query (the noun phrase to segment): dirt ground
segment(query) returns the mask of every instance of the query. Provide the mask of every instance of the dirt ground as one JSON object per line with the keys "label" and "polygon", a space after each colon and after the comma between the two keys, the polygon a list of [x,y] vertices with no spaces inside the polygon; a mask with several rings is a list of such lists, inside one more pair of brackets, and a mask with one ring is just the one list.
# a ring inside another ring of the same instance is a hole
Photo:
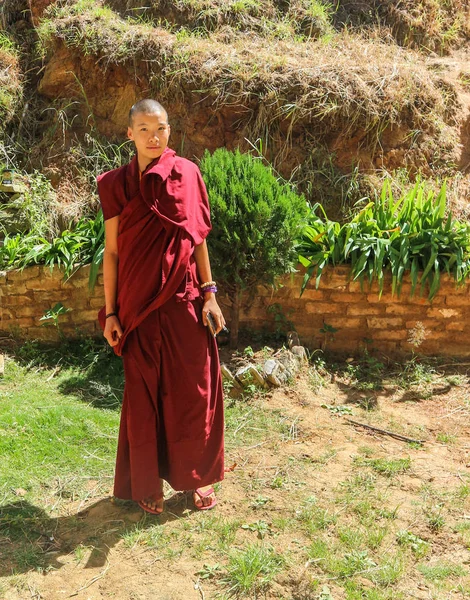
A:
{"label": "dirt ground", "polygon": [[[288,564],[264,593],[239,597],[306,600],[321,598],[321,585],[328,584],[333,599],[347,598],[340,580],[321,570],[315,560],[305,560],[305,549],[311,541],[296,519],[305,499],[314,496],[322,507],[344,519],[353,505],[340,504],[341,490],[353,476],[371,472],[358,466],[357,456],[411,459],[411,468],[392,477],[376,476],[376,500],[396,513],[393,524],[378,549],[382,555],[396,550],[395,535],[398,530],[410,530],[433,548],[425,560],[455,562],[466,569],[467,575],[455,588],[438,588],[409,565],[395,586],[404,598],[469,598],[470,539],[464,527],[454,527],[470,518],[470,422],[470,385],[465,374],[454,375],[406,390],[395,383],[381,381],[376,390],[360,383],[352,360],[348,371],[333,372],[325,367],[305,367],[286,387],[245,399],[226,399],[227,415],[237,403],[238,414],[227,423],[226,467],[231,468],[217,490],[218,506],[212,511],[194,511],[190,496],[167,489],[165,513],[160,518],[143,513],[136,503],[112,499],[112,479],[89,480],[86,497],[62,499],[46,503],[48,513],[57,514],[37,536],[49,566],[36,571],[26,568],[3,580],[7,585],[4,600],[57,600],[68,598],[83,600],[125,599],[130,600],[172,600],[213,598],[224,589],[217,577],[200,577],[205,565],[224,564],[224,552],[256,541],[256,533],[241,525],[263,521],[268,524],[269,543],[290,558]],[[347,422],[347,418],[424,441],[422,445],[410,444]],[[226,537],[227,545],[215,543],[215,531],[233,522],[234,535]],[[429,515],[437,506],[444,523],[431,528]],[[363,577],[364,591],[375,586]],[[257,418],[248,416],[258,409]],[[370,598],[392,596],[356,596]],[[241,436],[245,427],[249,435]]]}

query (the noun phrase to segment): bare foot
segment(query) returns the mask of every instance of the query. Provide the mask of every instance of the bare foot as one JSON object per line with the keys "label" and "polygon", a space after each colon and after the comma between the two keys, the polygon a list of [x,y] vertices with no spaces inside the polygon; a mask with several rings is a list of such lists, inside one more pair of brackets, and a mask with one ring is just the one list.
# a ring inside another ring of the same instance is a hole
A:
{"label": "bare foot", "polygon": [[157,492],[161,494],[161,497],[157,499],[148,497],[142,500],[141,503],[152,510],[156,511],[160,513],[163,512],[164,499],[163,496],[163,481],[164,480],[160,479],[160,490]]}
{"label": "bare foot", "polygon": [[[215,493],[211,493],[211,494],[203,498],[202,498],[195,492],[193,492],[194,501],[197,507],[205,506],[209,506],[215,502],[216,496],[215,498]],[[213,487],[212,485],[208,485],[199,488],[197,488],[203,492],[204,492]]]}

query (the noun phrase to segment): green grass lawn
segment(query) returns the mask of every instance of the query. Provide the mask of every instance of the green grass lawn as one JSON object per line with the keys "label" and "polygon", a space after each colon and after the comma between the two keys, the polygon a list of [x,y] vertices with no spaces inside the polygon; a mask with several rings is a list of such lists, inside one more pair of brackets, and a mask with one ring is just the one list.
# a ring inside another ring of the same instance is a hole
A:
{"label": "green grass lawn", "polygon": [[[421,400],[402,403],[403,421],[396,412],[397,402],[382,395],[385,378],[390,386],[390,376],[378,363],[356,362],[343,368],[317,360],[283,390],[263,392],[252,389],[249,394],[237,399],[226,398],[226,465],[235,467],[216,488],[220,503],[214,511],[194,511],[187,496],[168,491],[165,512],[160,518],[144,514],[134,502],[111,499],[123,375],[121,360],[101,343],[84,340],[54,348],[31,342],[6,353],[5,376],[0,381],[0,596],[9,599],[39,597],[49,600],[70,596],[85,585],[89,598],[155,598],[145,577],[126,586],[122,571],[137,575],[143,571],[157,578],[168,571],[174,574],[162,583],[171,587],[161,598],[277,598],[285,600],[407,600],[422,590],[430,599],[470,598],[470,479],[458,460],[466,439],[455,423],[445,420],[446,428],[429,425],[429,415],[438,405],[426,388]],[[408,433],[419,427],[426,444],[419,446],[371,436],[345,425],[342,412],[331,408],[347,406],[356,419]],[[468,410],[466,377],[453,375],[456,393],[448,398],[449,410]],[[437,372],[433,367],[414,386],[430,385]],[[409,391],[400,371],[393,381],[402,393]],[[406,410],[415,411],[411,424],[405,420]],[[360,398],[374,396],[374,401],[363,403]],[[449,460],[443,470],[442,456]],[[337,381],[330,383],[333,370]]]}

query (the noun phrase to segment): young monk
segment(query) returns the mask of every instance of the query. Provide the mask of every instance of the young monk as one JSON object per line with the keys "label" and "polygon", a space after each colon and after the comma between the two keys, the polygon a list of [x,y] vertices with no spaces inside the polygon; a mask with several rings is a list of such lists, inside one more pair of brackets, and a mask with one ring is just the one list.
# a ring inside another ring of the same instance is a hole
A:
{"label": "young monk", "polygon": [[225,325],[225,320],[216,300],[216,285],[212,278],[206,239],[211,227],[207,192],[198,167],[169,148],[170,126],[166,110],[156,100],[146,99],[138,102],[130,109],[127,135],[135,144],[136,153],[130,163],[97,176],[98,190],[105,223],[105,247],[103,265],[105,304],[98,315],[104,336],[117,355],[123,358],[125,384],[117,452],[114,491],[116,497],[136,500],[144,511],[159,514],[163,509],[163,479],[177,490],[193,490],[194,503],[198,509],[212,509],[217,502],[212,484],[224,479],[223,399],[217,345],[207,326],[209,312],[215,320],[217,334]]}

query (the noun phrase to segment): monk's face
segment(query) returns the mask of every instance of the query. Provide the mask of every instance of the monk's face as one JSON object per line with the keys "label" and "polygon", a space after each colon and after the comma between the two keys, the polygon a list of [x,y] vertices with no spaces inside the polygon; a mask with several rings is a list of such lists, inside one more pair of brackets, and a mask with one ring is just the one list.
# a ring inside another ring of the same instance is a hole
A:
{"label": "monk's face", "polygon": [[128,127],[127,135],[135,144],[138,155],[140,160],[147,160],[150,162],[160,156],[167,147],[170,133],[170,126],[167,121],[167,116],[163,113],[158,112],[156,113],[138,113],[134,115],[132,127]]}

